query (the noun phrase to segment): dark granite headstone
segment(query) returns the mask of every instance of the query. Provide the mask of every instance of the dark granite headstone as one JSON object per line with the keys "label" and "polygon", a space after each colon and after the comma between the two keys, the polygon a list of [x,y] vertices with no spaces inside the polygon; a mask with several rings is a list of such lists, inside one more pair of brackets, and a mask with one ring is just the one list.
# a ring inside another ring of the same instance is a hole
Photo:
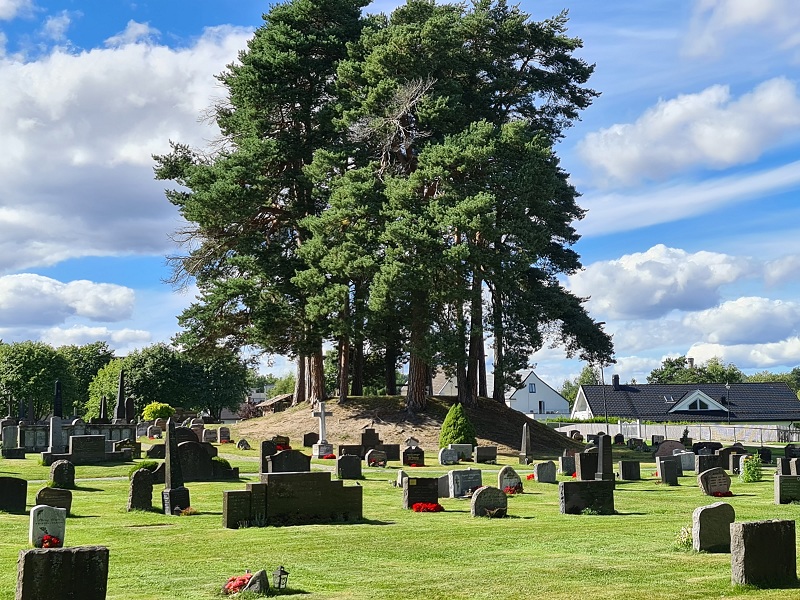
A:
{"label": "dark granite headstone", "polygon": [[69,515],[72,504],[72,492],[67,489],[44,487],[38,491],[35,500],[35,505],[45,505],[65,509]]}
{"label": "dark granite headstone", "polygon": [[388,460],[387,456],[385,452],[381,450],[374,449],[368,451],[365,456],[365,461],[368,466],[373,467],[377,467],[386,468]]}
{"label": "dark granite headstone", "polygon": [[17,575],[16,600],[69,599],[94,600],[105,600],[107,593],[109,554],[108,548],[100,546],[82,546],[84,547],[33,549],[20,551],[17,563]]}
{"label": "dark granite headstone", "polygon": [[[266,473],[277,473],[300,472],[310,471],[311,458],[297,450],[284,450],[267,457],[267,468]],[[262,474],[262,482],[263,480],[263,472]]]}
{"label": "dark granite headstone", "polygon": [[318,433],[314,432],[310,432],[303,435],[303,446],[307,447],[311,447],[319,441],[319,437]]}
{"label": "dark granite headstone", "polygon": [[587,509],[600,514],[611,514],[615,513],[614,504],[614,481],[583,481],[559,482],[560,512],[564,514],[578,514]]}
{"label": "dark granite headstone", "polygon": [[576,472],[576,461],[574,453],[572,456],[563,456],[559,457],[559,471],[562,475],[571,476]]}
{"label": "dark granite headstone", "polygon": [[710,496],[718,494],[725,494],[730,491],[731,480],[730,476],[721,467],[716,467],[699,473],[697,477],[698,485],[703,493]]}
{"label": "dark granite headstone", "polygon": [[239,450],[251,450],[251,447],[246,439],[243,438],[238,441],[236,445]]}
{"label": "dark granite headstone", "polygon": [[620,433],[619,433],[614,436],[614,444],[617,445],[624,445],[625,443],[624,435]]}
{"label": "dark granite headstone", "polygon": [[55,487],[66,489],[71,489],[75,487],[75,467],[73,463],[67,460],[58,460],[51,463],[50,474],[50,479]]}
{"label": "dark granite headstone", "polygon": [[361,458],[355,455],[344,455],[338,457],[336,463],[336,471],[338,479],[362,479]]}
{"label": "dark granite headstone", "polygon": [[790,443],[785,446],[784,451],[784,458],[800,458],[800,446]]}
{"label": "dark granite headstone", "polygon": [[731,549],[731,582],[735,585],[753,585],[763,588],[793,586],[797,584],[795,520],[773,520],[771,521],[735,522],[730,525]]}
{"label": "dark granite headstone", "polygon": [[130,482],[127,511],[138,510],[148,511],[153,509],[152,498],[154,481],[153,474],[149,469],[139,469],[132,474]]}
{"label": "dark granite headstone", "polygon": [[641,480],[640,461],[623,460],[618,463],[619,472],[621,480],[632,481]]}
{"label": "dark granite headstone", "polygon": [[597,472],[598,460],[599,455],[596,453],[583,452],[575,455],[575,460],[577,479],[583,481],[593,481]]}
{"label": "dark granite headstone", "polygon": [[375,448],[385,452],[387,456],[387,460],[392,461],[400,461],[400,444],[381,444]]}
{"label": "dark granite headstone", "polygon": [[474,461],[477,463],[491,463],[493,464],[497,462],[497,446],[475,446],[474,451]]}
{"label": "dark granite headstone", "polygon": [[714,468],[718,468],[722,466],[720,462],[720,457],[714,454],[708,455],[697,454],[695,457],[695,472],[699,474],[704,471]]}
{"label": "dark granite headstone", "polygon": [[776,473],[774,477],[774,504],[787,504],[796,501],[800,501],[800,476],[792,475],[783,475]]}
{"label": "dark granite headstone", "polygon": [[430,503],[434,504],[438,503],[438,478],[430,478],[408,477],[403,480],[403,503],[402,507],[405,509],[412,509],[413,505],[417,503]]}
{"label": "dark granite headstone", "polygon": [[0,511],[18,514],[22,514],[26,512],[27,485],[27,480],[13,477],[0,477]]}
{"label": "dark granite headstone", "polygon": [[661,479],[661,482],[670,486],[678,486],[678,470],[680,465],[679,461],[671,460],[661,460],[659,464],[659,471]]}
{"label": "dark granite headstone", "polygon": [[189,441],[198,442],[200,441],[197,435],[191,428],[181,426],[175,428],[175,435],[178,443]]}
{"label": "dark granite headstone", "polygon": [[406,448],[403,452],[403,466],[424,466],[425,464],[424,451],[418,447],[413,447],[411,448]]}
{"label": "dark granite headstone", "polygon": [[615,477],[613,469],[612,452],[612,438],[607,435],[598,436],[598,467],[594,479],[599,480],[615,481]]}
{"label": "dark granite headstone", "polygon": [[243,526],[249,526],[252,516],[252,492],[248,490],[234,490],[230,491],[223,491],[222,525],[224,528],[237,529]]}
{"label": "dark granite headstone", "polygon": [[[177,509],[184,509],[190,507],[190,499],[189,490],[184,487],[184,481],[178,447],[179,443],[177,439],[175,422],[170,418],[167,422],[165,448],[165,488],[162,492],[162,503],[163,513],[167,515],[174,515]],[[188,430],[193,437],[194,433]]]}
{"label": "dark granite headstone", "polygon": [[63,404],[61,383],[60,380],[55,380],[55,389],[53,409],[53,417],[63,418]]}
{"label": "dark granite headstone", "polygon": [[764,447],[758,448],[758,454],[763,465],[764,464],[771,464],[772,460],[772,452],[770,448]]}

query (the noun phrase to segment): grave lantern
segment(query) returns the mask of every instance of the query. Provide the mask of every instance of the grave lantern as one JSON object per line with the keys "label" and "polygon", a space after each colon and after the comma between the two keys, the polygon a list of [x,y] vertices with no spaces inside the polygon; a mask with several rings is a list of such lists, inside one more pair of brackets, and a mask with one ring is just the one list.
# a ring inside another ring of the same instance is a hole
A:
{"label": "grave lantern", "polygon": [[286,588],[289,572],[285,571],[283,566],[279,566],[273,573],[273,587],[279,590]]}

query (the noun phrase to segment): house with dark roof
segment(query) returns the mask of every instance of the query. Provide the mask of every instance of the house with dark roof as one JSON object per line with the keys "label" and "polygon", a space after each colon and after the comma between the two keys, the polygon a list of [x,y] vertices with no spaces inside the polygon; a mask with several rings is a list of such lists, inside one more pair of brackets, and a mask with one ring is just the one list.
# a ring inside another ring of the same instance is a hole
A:
{"label": "house with dark roof", "polygon": [[787,424],[800,421],[800,401],[793,391],[783,382],[763,383],[661,384],[619,384],[619,375],[613,375],[612,385],[582,385],[579,389],[570,417],[578,420],[606,416],[632,420],[659,422],[738,423]]}

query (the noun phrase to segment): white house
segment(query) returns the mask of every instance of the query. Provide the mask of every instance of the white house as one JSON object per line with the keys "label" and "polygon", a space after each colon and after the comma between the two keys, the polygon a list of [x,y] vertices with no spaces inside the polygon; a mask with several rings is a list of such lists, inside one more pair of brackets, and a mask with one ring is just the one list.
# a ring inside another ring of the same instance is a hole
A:
{"label": "white house", "polygon": [[569,416],[570,412],[569,402],[560,394],[539,378],[534,371],[530,371],[523,381],[520,387],[506,398],[506,405],[532,418],[540,420],[561,416]]}

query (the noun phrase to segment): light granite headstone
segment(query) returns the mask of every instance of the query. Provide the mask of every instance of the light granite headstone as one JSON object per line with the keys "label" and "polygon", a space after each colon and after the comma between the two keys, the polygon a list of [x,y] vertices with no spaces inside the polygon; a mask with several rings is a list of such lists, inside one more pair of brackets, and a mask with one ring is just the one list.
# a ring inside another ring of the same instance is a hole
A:
{"label": "light granite headstone", "polygon": [[61,542],[57,547],[63,546],[66,529],[66,521],[67,513],[66,509],[53,507],[46,505],[36,505],[30,510],[29,533],[29,543],[35,547],[42,547],[43,539],[45,535],[53,536]]}
{"label": "light granite headstone", "polygon": [[501,490],[506,490],[506,488],[511,488],[515,490],[522,490],[522,481],[519,475],[511,466],[505,465],[507,466],[502,467],[498,473],[498,483],[497,487]]}
{"label": "light granite headstone", "polygon": [[453,449],[449,448],[442,448],[439,452],[438,459],[440,465],[448,466],[458,464],[458,452]]}
{"label": "light granite headstone", "polygon": [[693,515],[692,537],[694,550],[715,553],[730,553],[730,526],[735,520],[735,512],[732,506],[723,502],[717,502],[710,505],[700,507],[694,510]]}
{"label": "light granite headstone", "polygon": [[556,483],[557,481],[555,464],[551,461],[545,461],[547,462],[538,463],[533,466],[534,474],[536,482],[541,483]]}
{"label": "light granite headstone", "polygon": [[730,491],[731,479],[729,475],[720,467],[716,467],[700,473],[697,477],[698,485],[703,493],[710,496],[725,494]]}
{"label": "light granite headstone", "polygon": [[473,493],[471,501],[471,515],[474,517],[479,517],[502,518],[507,516],[508,506],[508,500],[506,494],[501,490],[497,488],[489,486],[485,486],[480,488]]}

